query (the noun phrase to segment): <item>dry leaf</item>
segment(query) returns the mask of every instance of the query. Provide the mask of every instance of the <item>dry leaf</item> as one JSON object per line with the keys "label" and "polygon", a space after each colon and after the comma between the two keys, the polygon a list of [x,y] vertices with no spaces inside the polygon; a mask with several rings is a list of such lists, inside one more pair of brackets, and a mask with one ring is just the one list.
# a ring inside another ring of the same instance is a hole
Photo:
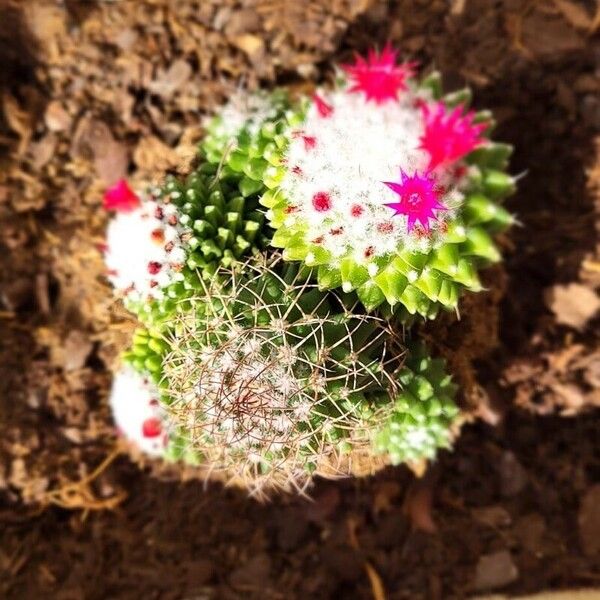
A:
{"label": "dry leaf", "polygon": [[588,322],[600,309],[600,299],[594,291],[583,285],[576,283],[572,283],[567,285],[557,285],[546,292],[546,304],[555,315],[558,323],[570,326],[581,331]]}
{"label": "dry leaf", "polygon": [[104,181],[106,185],[110,185],[120,179],[125,177],[127,173],[129,160],[126,146],[115,140],[110,129],[104,122],[97,120],[90,116],[85,116],[79,122],[73,136],[71,151],[73,156],[93,161],[97,175]]}
{"label": "dry leaf", "polygon": [[30,145],[30,153],[32,160],[32,164],[35,170],[38,171],[44,167],[53,157],[57,146],[58,140],[55,134],[51,133],[45,136],[39,141]]}
{"label": "dry leaf", "polygon": [[66,371],[77,370],[83,367],[92,350],[93,345],[87,334],[77,330],[71,330],[64,342],[64,347],[63,366]]}
{"label": "dry leaf", "polygon": [[20,107],[17,101],[11,94],[5,93],[2,99],[4,115],[9,126],[12,131],[18,134],[20,141],[17,153],[20,157],[23,154],[29,143],[32,133],[32,119],[31,115]]}

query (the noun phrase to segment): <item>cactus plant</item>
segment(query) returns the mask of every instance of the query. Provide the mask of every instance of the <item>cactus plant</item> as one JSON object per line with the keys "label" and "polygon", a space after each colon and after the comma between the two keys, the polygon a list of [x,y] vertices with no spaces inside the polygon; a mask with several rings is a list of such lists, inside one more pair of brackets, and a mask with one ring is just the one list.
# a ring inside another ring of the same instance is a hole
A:
{"label": "cactus plant", "polygon": [[259,196],[266,190],[259,165],[265,162],[276,142],[282,147],[283,139],[277,132],[288,100],[283,91],[270,94],[260,92],[252,95],[236,95],[209,124],[199,152],[200,164],[184,181],[169,176],[162,187],[155,187],[136,193],[122,180],[105,193],[105,209],[117,212],[108,227],[106,261],[110,281],[123,298],[127,307],[146,322],[164,318],[176,309],[185,310],[185,298],[198,288],[200,278],[210,278],[220,265],[228,266],[244,256],[258,252],[270,243],[271,233],[258,203]]}
{"label": "cactus plant", "polygon": [[[226,266],[247,255],[257,252],[268,244],[264,215],[257,210],[257,195],[244,197],[239,194],[237,181],[215,173],[218,168],[207,163],[203,165],[182,182],[170,177],[163,186],[135,194],[127,187],[127,195],[137,198],[137,203],[131,208],[126,204],[115,206],[107,202],[107,207],[118,211],[108,226],[106,249],[106,261],[109,279],[129,309],[146,322],[163,318],[178,308],[182,310],[182,303],[199,285],[200,278],[210,278],[222,264]],[[126,184],[119,182],[118,186],[123,189]]]}
{"label": "cactus plant", "polygon": [[383,455],[387,463],[411,462],[434,457],[437,449],[449,445],[450,427],[458,412],[453,400],[455,388],[440,362],[429,359],[418,346],[408,360],[403,342],[383,318],[354,311],[358,307],[348,304],[348,299],[319,291],[303,271],[276,259],[268,264],[252,261],[212,279],[190,302],[190,310],[156,330],[139,330],[125,359],[160,391],[162,408],[171,438],[164,455],[194,463],[203,462],[258,493],[268,487],[303,487],[325,462],[329,465],[338,457],[362,448]]}
{"label": "cactus plant", "polygon": [[501,258],[492,237],[515,220],[498,202],[514,190],[514,179],[504,172],[512,148],[489,140],[493,122],[490,113],[468,111],[469,90],[443,95],[437,72],[417,82],[414,63],[398,64],[397,53],[388,46],[342,68],[334,88],[292,101],[284,91],[238,94],[208,123],[199,150],[199,165],[185,181],[169,178],[162,187],[135,194],[123,181],[105,194],[105,207],[117,212],[108,229],[106,260],[111,281],[141,322],[124,357],[126,366],[115,378],[111,401],[117,423],[127,438],[151,455],[196,466],[199,473],[211,473],[261,494],[270,488],[304,489],[314,474],[333,475],[353,473],[352,456],[365,455],[382,464],[415,464],[435,458],[438,449],[450,446],[460,415],[454,399],[457,390],[441,359],[432,358],[423,344],[395,330],[398,318],[408,326],[417,315],[433,319],[440,309],[455,309],[462,290],[482,290],[477,268]]}
{"label": "cactus plant", "polygon": [[272,242],[288,261],[301,261],[317,270],[318,284],[325,289],[341,287],[346,291],[354,291],[369,311],[387,303],[407,314],[432,318],[442,308],[455,309],[462,290],[480,291],[482,287],[476,270],[482,265],[501,259],[491,235],[513,223],[513,217],[497,202],[514,190],[514,179],[503,172],[511,147],[488,140],[487,136],[493,125],[489,112],[470,112],[465,109],[471,94],[466,90],[442,96],[439,75],[435,73],[419,82],[413,79],[414,63],[397,64],[396,53],[388,46],[381,53],[371,52],[367,60],[359,57],[355,65],[346,66],[336,88],[304,100],[287,118],[286,144],[265,174],[266,193],[260,199],[275,230]]}

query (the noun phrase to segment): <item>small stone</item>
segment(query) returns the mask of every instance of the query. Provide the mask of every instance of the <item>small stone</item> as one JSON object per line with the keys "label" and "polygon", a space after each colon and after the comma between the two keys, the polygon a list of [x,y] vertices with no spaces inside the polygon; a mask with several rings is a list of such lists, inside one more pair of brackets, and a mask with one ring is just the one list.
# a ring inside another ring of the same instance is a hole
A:
{"label": "small stone", "polygon": [[477,564],[474,586],[476,591],[485,591],[503,587],[517,580],[519,575],[516,567],[509,552],[505,550],[481,556]]}

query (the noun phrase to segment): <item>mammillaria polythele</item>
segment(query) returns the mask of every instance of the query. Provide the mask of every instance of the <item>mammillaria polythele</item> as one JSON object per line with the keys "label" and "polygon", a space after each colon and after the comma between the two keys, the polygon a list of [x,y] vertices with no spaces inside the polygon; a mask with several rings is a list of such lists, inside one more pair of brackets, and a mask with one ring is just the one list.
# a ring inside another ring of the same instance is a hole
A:
{"label": "mammillaria polythele", "polygon": [[[398,63],[396,52],[388,46],[340,69],[335,87],[295,98],[282,91],[238,94],[207,125],[194,172],[184,182],[169,177],[162,187],[135,194],[123,181],[106,194],[105,207],[118,212],[109,225],[106,256],[110,280],[142,323],[124,357],[128,367],[115,379],[112,405],[122,407],[123,390],[136,387],[139,397],[152,398],[151,408],[131,413],[139,417],[135,430],[120,428],[153,454],[188,463],[262,493],[269,487],[304,489],[313,474],[346,475],[354,472],[353,455],[371,456],[381,464],[416,463],[434,458],[438,449],[450,445],[461,417],[454,401],[456,389],[441,360],[430,357],[425,346],[405,329],[419,316],[433,319],[441,308],[456,309],[462,291],[481,291],[478,268],[501,258],[492,236],[514,221],[498,202],[514,190],[514,180],[504,172],[511,147],[488,140],[493,123],[490,113],[468,111],[469,90],[442,95],[438,73],[416,80],[414,62]],[[120,409],[115,418],[121,423],[127,414]],[[156,427],[143,429],[148,417]]]}
{"label": "mammillaria polythele", "polygon": [[268,190],[260,199],[275,230],[272,245],[283,249],[284,259],[301,261],[316,269],[319,286],[356,292],[368,311],[386,303],[405,312],[434,318],[440,307],[455,309],[462,290],[481,291],[477,268],[501,258],[490,235],[510,225],[514,218],[496,202],[514,190],[514,180],[500,169],[504,169],[511,147],[490,141],[486,136],[493,125],[489,112],[467,112],[468,90],[442,97],[437,73],[419,81],[413,78],[413,63],[396,65],[396,53],[388,47],[380,53],[370,52],[368,60],[358,58],[355,65],[343,67],[346,74],[333,90],[323,90],[302,102],[290,119],[278,165],[269,169]]}

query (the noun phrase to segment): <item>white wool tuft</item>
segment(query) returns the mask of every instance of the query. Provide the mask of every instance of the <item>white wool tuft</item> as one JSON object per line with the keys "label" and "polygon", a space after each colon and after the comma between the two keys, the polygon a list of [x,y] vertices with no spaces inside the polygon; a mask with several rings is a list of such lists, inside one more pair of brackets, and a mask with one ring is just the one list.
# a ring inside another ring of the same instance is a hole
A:
{"label": "white wool tuft", "polygon": [[[159,404],[159,393],[157,388],[146,378],[130,368],[125,368],[115,375],[109,401],[111,406],[115,423],[120,432],[146,454],[157,457],[163,455],[168,438],[165,425],[165,415]],[[144,435],[144,424],[156,420],[161,423],[161,434],[150,436]]]}
{"label": "white wool tuft", "polygon": [[[163,298],[164,294],[163,290],[170,284],[183,278],[180,272],[186,261],[186,245],[182,237],[186,230],[179,222],[178,208],[172,204],[167,204],[157,199],[138,194],[142,200],[141,205],[133,211],[117,213],[108,225],[105,261],[108,271],[108,278],[117,291],[128,300],[136,302]],[[161,265],[157,272],[153,272],[151,264]]]}
{"label": "white wool tuft", "polygon": [[277,110],[269,93],[262,91],[251,93],[241,90],[233,94],[219,113],[217,125],[213,132],[216,137],[229,139],[235,138],[245,126],[252,136],[256,135],[262,124],[266,121],[273,118],[277,115]]}
{"label": "white wool tuft", "polygon": [[[400,251],[405,248],[424,252],[442,242],[445,221],[452,218],[464,198],[456,188],[457,183],[449,173],[438,173],[437,179],[448,191],[440,200],[451,210],[437,212],[437,220],[431,222],[431,235],[422,237],[417,231],[407,232],[407,218],[403,215],[395,216],[394,211],[384,204],[398,202],[398,195],[381,182],[400,180],[400,168],[408,174],[423,173],[428,165],[428,153],[418,148],[425,126],[422,112],[416,105],[417,93],[408,90],[398,102],[379,104],[366,101],[363,96],[339,90],[322,96],[334,110],[328,117],[321,116],[315,105],[311,105],[301,130],[293,133],[286,156],[288,168],[280,187],[290,206],[297,207],[286,217],[285,226],[307,225],[305,241],[318,243],[338,258],[352,256],[360,262],[369,263],[371,259]],[[332,207],[326,211],[314,209],[313,196],[320,192],[328,193]]]}

